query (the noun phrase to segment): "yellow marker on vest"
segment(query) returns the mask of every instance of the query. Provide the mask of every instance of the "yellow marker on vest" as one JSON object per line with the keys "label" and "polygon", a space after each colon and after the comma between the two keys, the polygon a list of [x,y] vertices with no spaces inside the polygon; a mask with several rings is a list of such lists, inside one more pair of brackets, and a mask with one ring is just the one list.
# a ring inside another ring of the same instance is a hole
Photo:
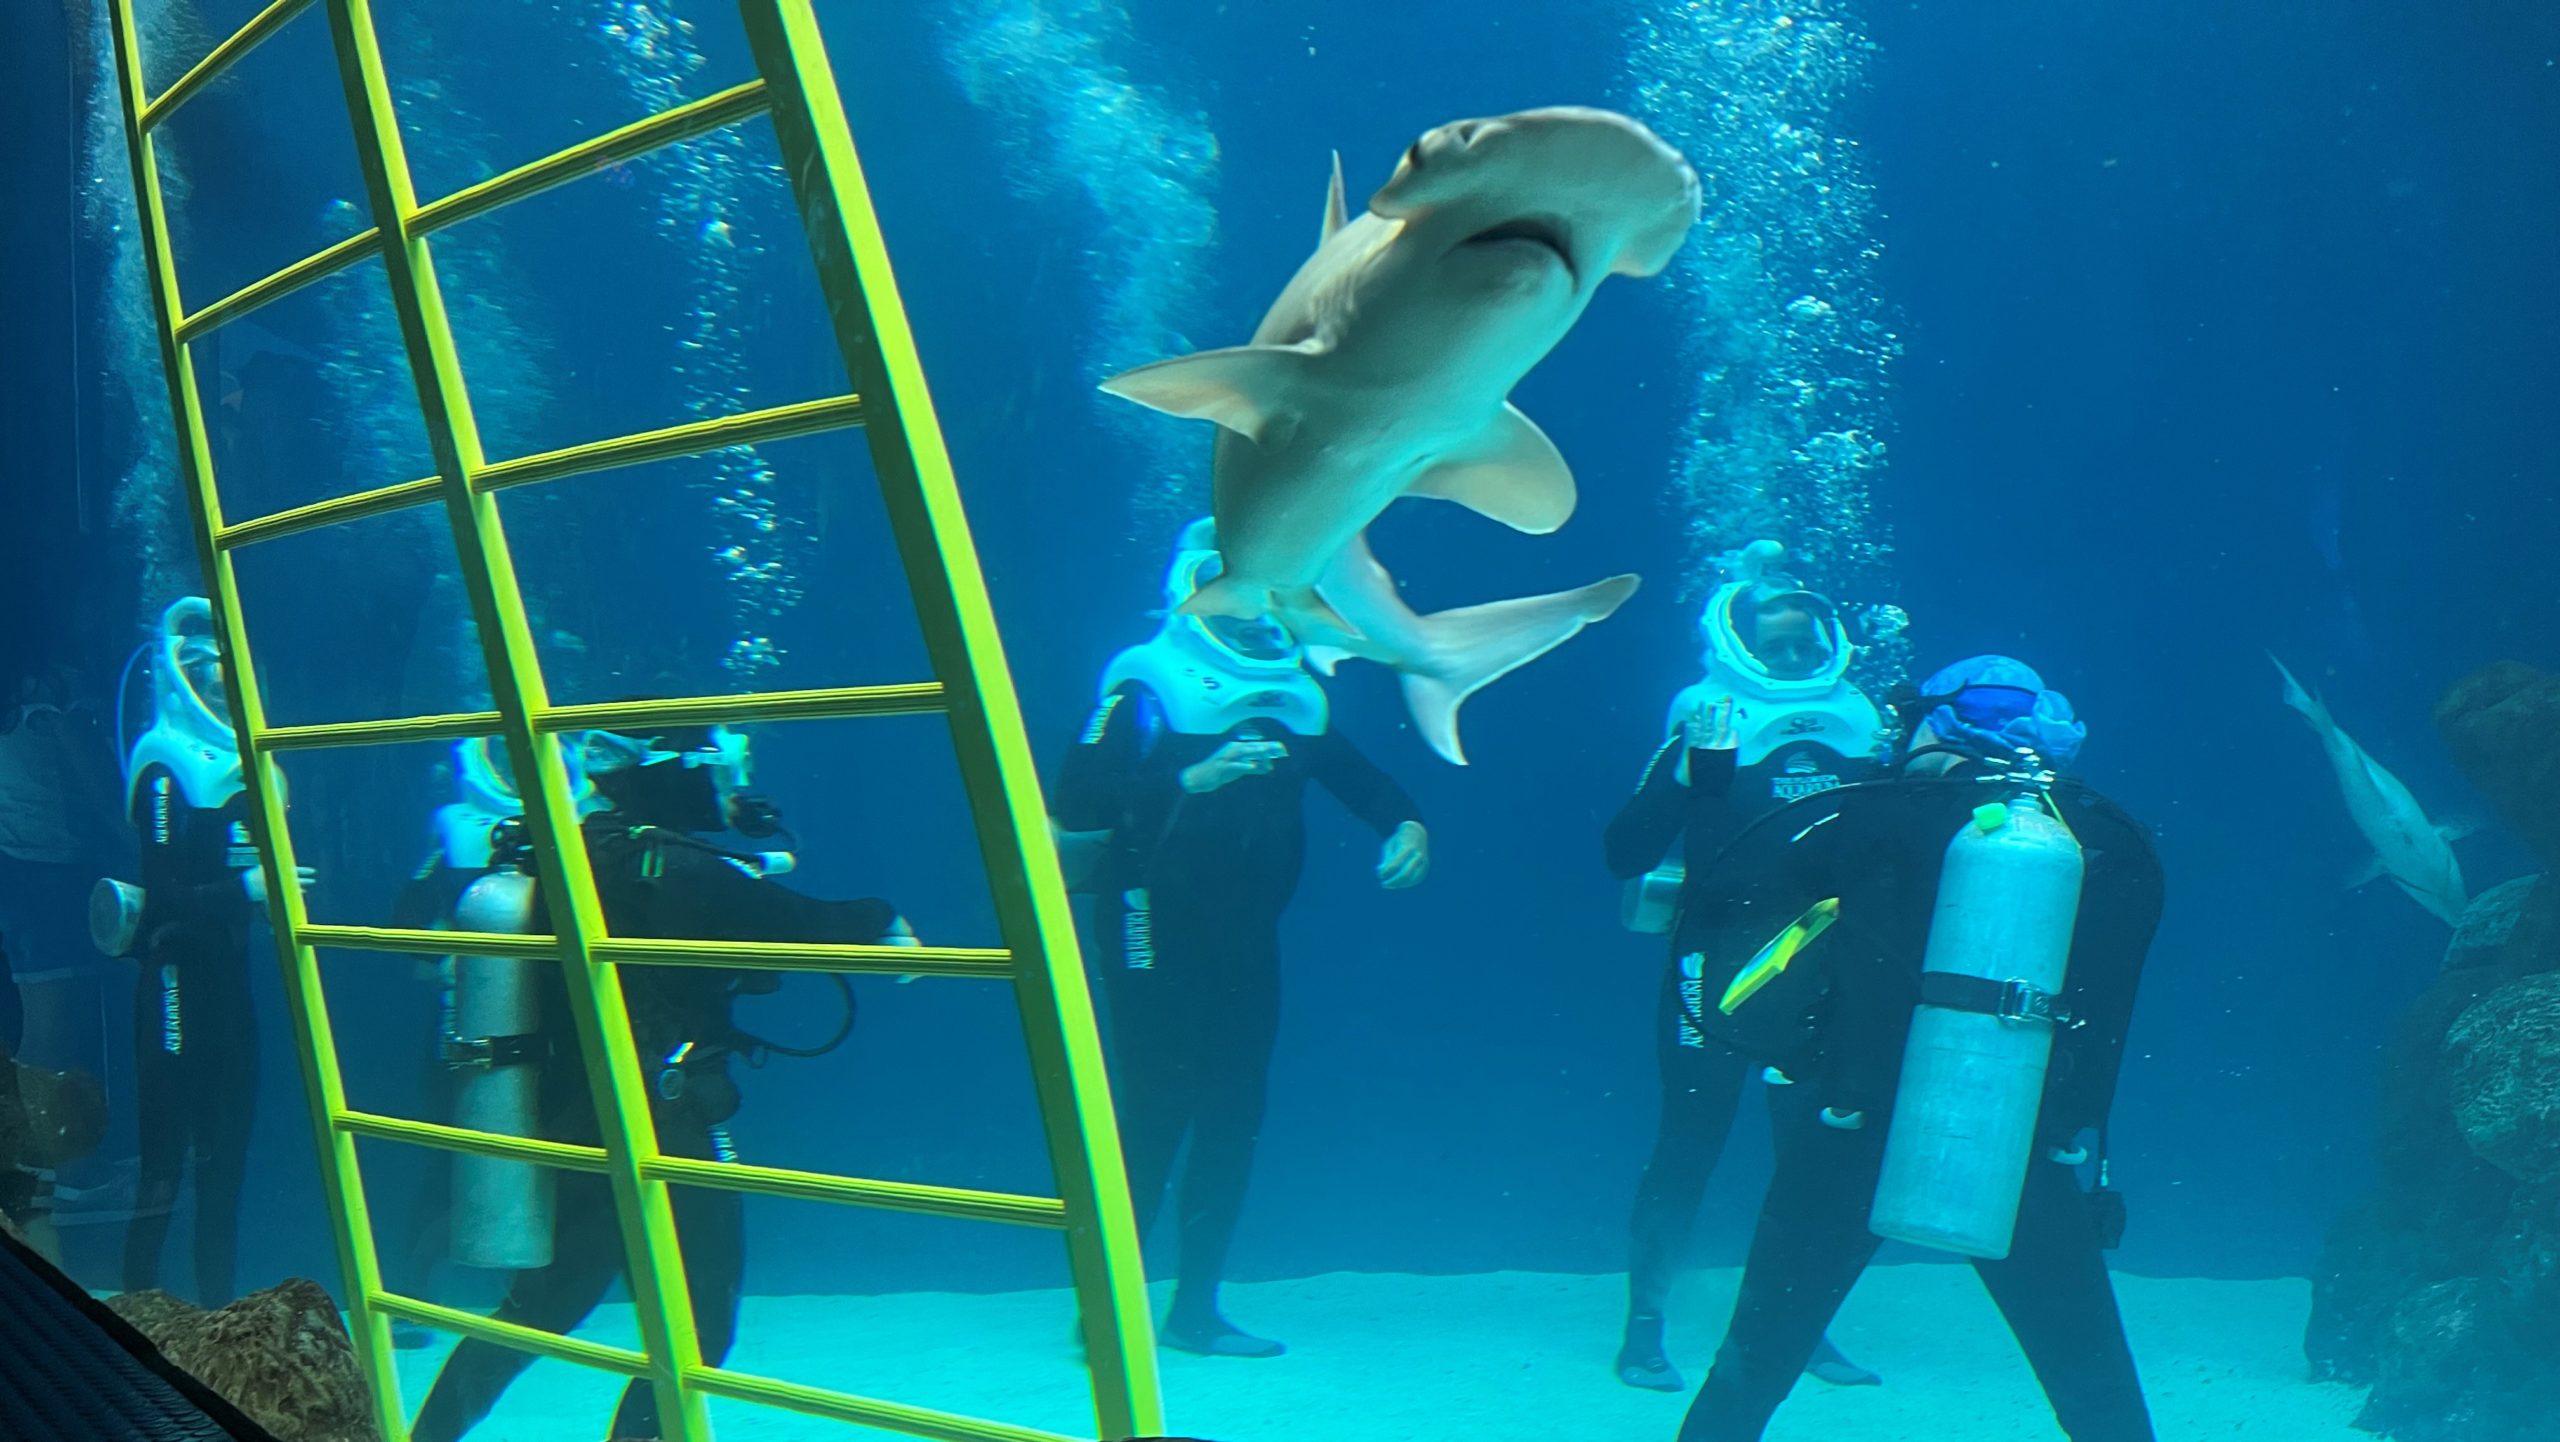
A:
{"label": "yellow marker on vest", "polygon": [[1780,976],[1799,953],[1833,924],[1841,910],[1839,898],[1829,898],[1816,903],[1762,948],[1747,965],[1740,970],[1719,1001],[1719,1012],[1729,1015],[1771,981]]}

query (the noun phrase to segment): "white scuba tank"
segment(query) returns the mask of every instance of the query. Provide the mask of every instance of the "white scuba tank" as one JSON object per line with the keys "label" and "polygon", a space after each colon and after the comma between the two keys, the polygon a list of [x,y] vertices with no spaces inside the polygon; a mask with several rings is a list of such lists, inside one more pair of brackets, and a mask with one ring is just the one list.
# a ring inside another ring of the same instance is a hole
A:
{"label": "white scuba tank", "polygon": [[[455,1126],[522,1138],[535,1135],[540,1068],[531,1057],[507,1057],[510,1039],[534,1036],[539,1023],[535,961],[461,954],[455,958]],[[458,1152],[453,1159],[452,1256],[463,1266],[527,1270],[550,1265],[553,1249],[553,1179],[549,1170],[527,1162]],[[504,865],[473,882],[455,906],[455,925],[465,931],[520,933],[530,931],[536,878],[519,868]]]}
{"label": "white scuba tank", "polygon": [[2073,835],[2032,792],[2009,804],[1983,806],[1948,844],[1924,961],[1923,996],[1910,1031],[1869,1227],[1879,1236],[1984,1259],[2009,1254],[2056,1030],[2067,1022],[2059,1007],[2082,886],[2085,860]]}

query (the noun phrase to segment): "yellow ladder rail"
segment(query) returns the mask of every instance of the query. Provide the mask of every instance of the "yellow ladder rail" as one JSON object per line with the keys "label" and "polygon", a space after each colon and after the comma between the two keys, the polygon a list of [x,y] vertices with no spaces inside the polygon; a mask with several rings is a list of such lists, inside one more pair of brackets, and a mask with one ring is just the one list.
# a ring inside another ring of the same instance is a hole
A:
{"label": "yellow ladder rail", "polygon": [[[305,919],[279,772],[272,754],[249,745],[244,756],[244,789],[250,799],[302,1070],[350,1313],[377,1420],[388,1437],[406,1437],[386,1318],[373,1310],[369,1299],[383,1291],[353,1136],[330,1121],[345,1110],[344,1088],[335,1064],[336,1047],[314,950],[295,936]],[[192,90],[165,95],[156,116],[150,105],[131,0],[108,0],[109,26],[129,161],[136,190],[138,226],[172,410],[180,474],[218,633],[235,734],[249,739],[265,728],[263,697],[250,651],[230,557],[211,543],[223,524],[209,441],[189,345],[176,332],[184,312],[150,124]],[[303,7],[279,0],[189,74],[198,87],[259,42]]]}
{"label": "yellow ladder rail", "polygon": [[[313,1],[271,3],[156,101],[147,94],[129,0],[109,0],[128,140],[187,496],[221,639],[278,938],[356,1337],[386,1437],[405,1436],[387,1329],[393,1317],[649,1380],[675,1442],[709,1438],[706,1397],[719,1395],[921,1436],[987,1442],[1061,1442],[1056,1434],[704,1365],[665,1190],[674,1184],[1063,1231],[1084,1314],[1099,1433],[1117,1439],[1161,1431],[1151,1331],[1099,1042],[1026,737],[947,454],[808,0],[744,0],[740,9],[762,78],[633,122],[427,204],[414,194],[368,0],[324,0],[373,225],[189,315],[183,308],[150,130]],[[492,462],[482,451],[427,237],[573,179],[763,113],[775,124],[853,392]],[[858,425],[865,430],[936,680],[798,691],[580,705],[551,704],[493,495],[506,488]],[[1001,948],[819,945],[609,937],[555,736],[587,729],[926,714],[947,718],[1004,934]],[[618,976],[627,964],[1001,978],[1012,984],[1032,1061],[1060,1197],[1027,1196],[663,1155],[658,1149]],[[516,936],[311,923],[297,888],[278,758],[300,750],[461,739],[503,735],[528,786],[526,819],[556,935]],[[237,548],[430,503],[443,503],[485,652],[495,710],[269,727],[230,560]],[[226,524],[188,353],[192,342],[226,322],[376,255],[383,261],[437,474]],[[320,948],[382,953],[504,955],[561,965],[599,1117],[600,1147],[504,1136],[348,1108],[316,961]],[[467,1314],[383,1289],[353,1143],[359,1138],[509,1159],[609,1178],[644,1348],[604,1348]]]}

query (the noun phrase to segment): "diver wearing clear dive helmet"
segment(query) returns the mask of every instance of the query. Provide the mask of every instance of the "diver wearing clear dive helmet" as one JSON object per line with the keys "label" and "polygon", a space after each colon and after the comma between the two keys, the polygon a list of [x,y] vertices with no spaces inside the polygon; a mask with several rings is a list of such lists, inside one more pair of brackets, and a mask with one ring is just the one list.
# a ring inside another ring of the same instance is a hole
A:
{"label": "diver wearing clear dive helmet", "polygon": [[[1726,899],[1707,893],[1702,873],[1665,860],[1676,840],[1690,864],[1704,860],[1752,821],[1789,802],[1872,775],[1884,737],[1877,708],[1846,676],[1855,650],[1833,602],[1778,570],[1783,548],[1763,539],[1725,560],[1727,580],[1710,594],[1699,616],[1705,676],[1673,698],[1660,745],[1637,790],[1607,827],[1604,852],[1611,872],[1630,883],[1625,922],[1638,930],[1670,932],[1672,941],[1656,1020],[1656,1049],[1662,1086],[1657,1136],[1631,1211],[1628,1317],[1615,1368],[1627,1386],[1680,1391],[1686,1385],[1664,1350],[1664,1311],[1702,1200],[1729,1133],[1751,1069],[1745,1059],[1712,1038],[1700,1024],[1698,979],[1684,974],[1679,959],[1695,949],[1696,934]],[[1810,1368],[1821,1379],[1845,1385],[1877,1382],[1825,1341]]]}
{"label": "diver wearing clear dive helmet", "polygon": [[1184,529],[1164,582],[1166,613],[1156,638],[1118,653],[1100,678],[1100,701],[1053,790],[1054,824],[1071,833],[1108,833],[1091,874],[1076,883],[1099,897],[1101,983],[1111,1011],[1115,1092],[1132,1193],[1142,1234],[1160,1213],[1177,1151],[1190,1139],[1178,1206],[1181,1246],[1176,1293],[1162,1337],[1168,1346],[1207,1355],[1268,1357],[1285,1349],[1234,1327],[1219,1310],[1218,1290],[1241,1211],[1263,1111],[1280,1004],[1279,919],[1293,897],[1304,861],[1303,794],[1310,780],[1324,787],[1383,838],[1376,876],[1390,890],[1418,884],[1428,868],[1428,838],[1411,798],[1332,726],[1327,699],[1288,632],[1267,619],[1191,618],[1176,609],[1220,568],[1211,522],[1199,520]]}
{"label": "diver wearing clear dive helmet", "polygon": [[[774,808],[744,790],[751,758],[745,737],[722,726],[590,732],[573,739],[579,765],[602,808],[584,818],[583,838],[607,926],[616,937],[917,945],[913,931],[886,900],[816,900],[770,879],[765,854],[718,845],[714,834],[779,830]],[[660,1150],[673,1157],[737,1160],[727,1124],[741,1104],[731,1058],[820,1054],[845,1041],[853,1028],[853,992],[843,986],[844,1019],[834,1039],[819,1047],[789,1048],[746,1032],[731,1017],[736,996],[776,991],[776,973],[651,966],[625,969],[621,981]],[[536,1262],[514,1271],[495,1318],[563,1335],[582,1323],[623,1270],[625,1255],[608,1178],[559,1172],[540,1196],[550,1235],[513,1237]],[[525,1064],[536,1070],[533,1133],[549,1140],[597,1145],[595,1108],[557,967],[535,967],[530,1034],[456,1038],[490,1074]],[[703,1359],[717,1366],[734,1338],[744,1266],[743,1199],[735,1192],[679,1186],[670,1195]],[[412,1426],[414,1442],[454,1442],[479,1422],[534,1357],[515,1349],[467,1338],[447,1357]],[[468,930],[549,931],[548,915],[511,825],[493,846],[492,867],[455,905]],[[661,1436],[654,1389],[642,1378],[625,1388],[608,1437]],[[505,1242],[506,1217],[481,1228],[484,1243]]]}
{"label": "diver wearing clear dive helmet", "polygon": [[[1717,894],[1734,899],[1698,936],[1703,1023],[1715,1038],[1790,1083],[1772,1090],[1777,1162],[1758,1220],[1728,1333],[1678,1435],[1682,1442],[1756,1442],[1884,1238],[1952,1251],[1971,1260],[2073,1442],[2152,1442],[2154,1434],[2103,1256],[2122,1230],[2121,1198],[2108,1185],[2106,1129],[2139,977],[2162,911],[2163,877],[2146,829],[2097,792],[2068,776],[2087,734],[2068,701],[2019,661],[1985,655],[1940,670],[1901,711],[1912,730],[1885,776],[1796,801],[1752,824],[1701,865]],[[2077,1169],[2094,1157],[2097,1187],[2084,1191]]]}
{"label": "diver wearing clear dive helmet", "polygon": [[232,1300],[239,1214],[258,1079],[258,1036],[249,980],[248,938],[252,912],[267,900],[266,880],[253,832],[209,601],[188,596],[167,607],[149,652],[153,718],[126,755],[127,809],[140,841],[139,888],[104,880],[92,898],[92,933],[103,951],[139,961],[135,1023],[139,1175],[121,1271],[125,1291],[154,1287],[182,1173],[193,1158],[195,1300],[210,1308]]}

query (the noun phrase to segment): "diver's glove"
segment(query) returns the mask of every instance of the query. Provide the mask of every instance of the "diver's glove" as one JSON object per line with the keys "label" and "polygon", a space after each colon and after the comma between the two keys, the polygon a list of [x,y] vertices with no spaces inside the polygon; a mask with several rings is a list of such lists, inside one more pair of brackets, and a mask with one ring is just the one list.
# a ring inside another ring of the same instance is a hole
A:
{"label": "diver's glove", "polygon": [[1720,759],[1726,782],[1731,780],[1733,754],[1739,747],[1739,732],[1735,723],[1736,705],[1731,695],[1712,702],[1703,701],[1682,723],[1683,743],[1681,754],[1674,776],[1684,787],[1692,784],[1692,752],[1703,751],[1727,753]]}
{"label": "diver's glove", "polygon": [[1391,890],[1407,888],[1422,882],[1429,870],[1429,848],[1427,831],[1420,822],[1409,820],[1399,824],[1383,843],[1376,874],[1382,887]]}

